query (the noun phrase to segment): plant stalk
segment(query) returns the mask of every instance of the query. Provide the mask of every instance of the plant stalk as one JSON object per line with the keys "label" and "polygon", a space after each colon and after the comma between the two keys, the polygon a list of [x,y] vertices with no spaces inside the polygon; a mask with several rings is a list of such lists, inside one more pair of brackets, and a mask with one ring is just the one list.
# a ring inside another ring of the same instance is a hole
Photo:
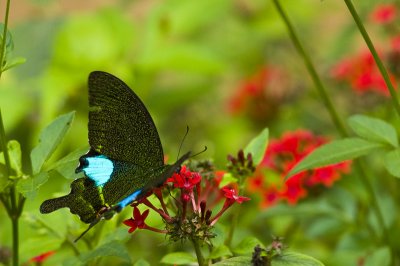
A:
{"label": "plant stalk", "polygon": [[389,75],[378,54],[365,28],[354,6],[350,0],[344,0],[344,1],[356,24],[364,40],[374,59],[381,74],[390,93],[393,105],[396,110],[398,115],[400,116],[400,106],[398,98],[394,87],[390,79]]}
{"label": "plant stalk", "polygon": [[197,240],[196,240],[192,238],[192,242],[195,249],[196,255],[198,262],[199,266],[206,266],[204,257],[203,257],[200,246]]}
{"label": "plant stalk", "polygon": [[4,22],[3,36],[1,45],[0,56],[0,78],[1,78],[3,67],[3,62],[5,55],[6,46],[7,38],[7,33],[9,14],[11,0],[7,0],[6,7],[5,17]]}
{"label": "plant stalk", "polygon": [[[299,53],[302,57],[308,71],[313,81],[315,86],[319,93],[325,105],[328,110],[332,120],[341,136],[344,137],[348,137],[349,136],[344,124],[336,112],[326,90],[321,81],[314,66],[305,50],[302,45],[290,21],[278,0],[272,0],[278,12],[285,24],[288,30],[291,39]],[[383,231],[383,235],[386,242],[388,241],[389,235],[386,226],[385,227],[383,216],[376,196],[373,187],[366,174],[366,172],[361,162],[356,160],[355,163],[355,169],[363,184],[365,188],[368,192],[371,197],[372,202],[378,222]],[[347,2],[349,1],[345,0]]]}

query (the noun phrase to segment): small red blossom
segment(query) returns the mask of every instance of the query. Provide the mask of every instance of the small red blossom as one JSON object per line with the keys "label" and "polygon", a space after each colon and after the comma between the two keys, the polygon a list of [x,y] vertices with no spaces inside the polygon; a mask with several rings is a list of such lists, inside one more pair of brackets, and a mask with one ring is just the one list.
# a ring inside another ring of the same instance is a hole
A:
{"label": "small red blossom", "polygon": [[227,187],[222,188],[222,190],[224,194],[224,196],[227,200],[228,201],[233,203],[236,202],[240,204],[246,201],[250,200],[250,198],[242,196],[239,196],[237,193],[237,189],[226,186]]}
{"label": "small red blossom", "polygon": [[261,163],[257,168],[253,178],[250,179],[249,188],[253,192],[261,194],[261,207],[268,207],[276,203],[281,200],[285,200],[290,204],[296,204],[300,199],[305,197],[314,186],[321,185],[328,187],[340,178],[341,174],[349,172],[349,162],[345,162],[308,171],[299,173],[284,182],[284,179],[291,169],[306,156],[321,145],[327,142],[327,138],[316,136],[307,130],[297,130],[299,131],[285,133],[281,138],[276,140],[272,139]]}
{"label": "small red blossom", "polygon": [[174,187],[183,189],[188,190],[192,190],[201,180],[201,176],[196,172],[191,172],[186,166],[182,166],[180,171],[179,173],[175,173],[172,177],[167,179],[167,182],[172,182],[174,186]]}
{"label": "small red blossom", "polygon": [[46,252],[30,259],[29,261],[32,262],[41,263],[45,261],[48,257],[52,256],[55,252],[56,251],[49,251],[47,252]]}
{"label": "small red blossom", "polygon": [[381,5],[377,5],[371,14],[371,19],[375,22],[381,24],[387,24],[392,22],[396,19],[397,13],[397,9],[395,5],[393,4],[379,4]]}
{"label": "small red blossom", "polygon": [[146,223],[145,225],[145,220],[147,217],[149,213],[149,211],[148,209],[141,214],[139,209],[135,206],[133,212],[133,218],[128,219],[122,222],[126,225],[130,227],[130,228],[128,232],[130,233],[134,232],[137,228],[142,229],[148,228],[147,227]]}

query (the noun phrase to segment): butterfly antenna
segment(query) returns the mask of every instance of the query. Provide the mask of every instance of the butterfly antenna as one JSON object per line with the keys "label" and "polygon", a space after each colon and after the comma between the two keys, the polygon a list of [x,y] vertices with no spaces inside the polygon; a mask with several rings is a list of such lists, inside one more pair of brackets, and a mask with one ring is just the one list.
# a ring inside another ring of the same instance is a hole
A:
{"label": "butterfly antenna", "polygon": [[80,239],[94,226],[100,221],[100,218],[96,219],[95,219],[84,232],[82,232],[78,238],[74,240],[75,243]]}
{"label": "butterfly antenna", "polygon": [[204,146],[204,149],[201,151],[197,153],[190,156],[189,158],[192,158],[201,154],[205,152],[205,150],[206,152],[208,148],[206,147],[208,146]]}
{"label": "butterfly antenna", "polygon": [[186,132],[180,144],[178,152],[177,160],[178,160],[183,144],[188,134],[189,130],[189,126],[187,126]]}

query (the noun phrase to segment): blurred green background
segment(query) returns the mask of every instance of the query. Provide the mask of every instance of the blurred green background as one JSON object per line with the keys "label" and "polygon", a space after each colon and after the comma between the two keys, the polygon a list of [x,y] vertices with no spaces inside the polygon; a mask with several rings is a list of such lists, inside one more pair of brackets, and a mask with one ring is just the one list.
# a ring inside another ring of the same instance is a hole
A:
{"label": "blurred green background", "polygon": [[[11,2],[10,27],[14,42],[14,54],[28,59],[25,64],[4,73],[0,82],[0,104],[8,139],[17,139],[22,145],[25,172],[30,172],[29,153],[36,144],[41,130],[59,115],[76,110],[76,118],[67,136],[52,158],[52,162],[79,148],[87,148],[87,78],[90,71],[99,70],[110,72],[123,80],[140,96],[155,120],[166,154],[173,162],[188,124],[190,131],[182,150],[201,151],[205,145],[209,148],[199,158],[213,158],[218,168],[225,167],[227,154],[234,154],[263,128],[268,126],[271,137],[278,137],[282,132],[302,128],[333,137],[337,135],[327,113],[317,95],[301,60],[288,37],[286,29],[270,1],[254,0],[195,0],[89,1],[21,0]],[[355,95],[349,88],[337,86],[328,75],[332,65],[345,56],[364,47],[343,1],[297,0],[298,1],[281,1],[329,89],[340,115],[345,116],[360,111],[391,116],[384,98]],[[267,99],[262,107],[265,113],[231,112],[230,102],[247,80],[266,66],[279,69],[284,73],[266,91]],[[269,227],[265,223],[254,224],[269,218],[266,212],[254,220],[257,211],[255,203],[254,208],[242,222],[250,226],[238,235],[259,233],[258,238],[267,241],[271,234],[279,234],[292,221],[290,217],[281,217]],[[318,240],[325,228],[314,228],[297,239],[295,234],[290,244],[310,255],[329,257],[332,248],[329,235],[323,245]],[[37,215],[40,202],[56,193],[63,194],[69,190],[69,181],[60,176],[54,176],[43,188],[35,201],[27,202],[26,209],[28,213]],[[144,257],[157,263],[162,253],[152,257],[150,250],[164,240],[162,236],[149,238],[150,232],[141,232],[133,237],[141,246],[133,257]],[[21,222],[22,238],[26,240],[23,250],[36,245],[38,252],[43,252],[35,238],[39,231]],[[10,233],[3,228],[11,228],[4,211],[0,210],[1,243],[9,245]],[[61,227],[72,217],[67,209],[45,217]],[[373,0],[354,1],[362,17],[367,20]],[[336,232],[330,220],[325,225],[332,237]],[[374,31],[371,36],[379,43],[380,31]],[[24,262],[32,255],[32,251],[22,254]],[[3,16],[5,1],[0,3],[0,15]],[[72,222],[80,231],[79,222],[75,218]],[[343,198],[352,198],[344,192]],[[69,180],[75,177],[72,171]]]}

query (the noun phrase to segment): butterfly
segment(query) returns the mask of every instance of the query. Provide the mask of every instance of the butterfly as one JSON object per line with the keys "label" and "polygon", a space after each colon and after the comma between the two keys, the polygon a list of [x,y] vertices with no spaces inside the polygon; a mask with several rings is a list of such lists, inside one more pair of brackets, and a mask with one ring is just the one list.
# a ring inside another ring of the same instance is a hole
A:
{"label": "butterfly", "polygon": [[79,215],[81,221],[91,225],[75,241],[79,240],[87,231],[103,219],[110,219],[115,214],[134,201],[142,198],[154,188],[162,185],[165,180],[179,170],[182,163],[189,158],[190,152],[183,155],[173,165],[165,165],[162,145],[154,122],[145,106],[138,96],[122,81],[109,73],[98,71],[90,73],[88,80],[89,96],[89,113],[88,134],[90,149],[87,153],[79,158],[79,164],[75,171],[77,173],[83,172],[84,177],[74,180],[71,184],[71,192],[67,195],[57,198],[50,199],[43,202],[40,207],[40,213],[50,213],[61,208],[68,207],[71,213]]}

